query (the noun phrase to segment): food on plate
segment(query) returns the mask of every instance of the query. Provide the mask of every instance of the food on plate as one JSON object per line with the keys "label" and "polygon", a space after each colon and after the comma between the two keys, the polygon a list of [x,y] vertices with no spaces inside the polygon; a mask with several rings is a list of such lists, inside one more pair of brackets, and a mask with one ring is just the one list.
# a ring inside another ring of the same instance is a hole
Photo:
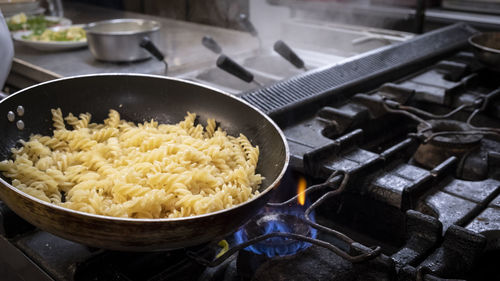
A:
{"label": "food on plate", "polygon": [[33,33],[37,34],[41,34],[46,29],[58,25],[60,21],[56,20],[48,20],[45,16],[41,15],[35,16],[26,16],[23,12],[12,17],[7,20],[7,24],[10,31],[14,31],[29,30],[33,31]]}
{"label": "food on plate", "polygon": [[[208,119],[206,127],[196,123],[196,114],[188,112],[184,120],[176,124],[160,124],[153,120],[137,124],[120,119],[120,113],[110,109],[108,117],[103,123],[91,123],[91,113],[82,113],[77,117],[70,113],[64,118],[60,109],[52,109],[53,136],[32,135],[28,141],[20,140],[22,147],[12,149],[12,159],[0,161],[0,171],[12,180],[12,185],[24,192],[39,199],[64,207],[89,213],[110,216],[136,218],[168,218],[183,217],[208,213],[228,208],[243,203],[258,194],[258,188],[263,178],[256,171],[260,148],[253,146],[242,133],[237,137],[228,135],[213,119]],[[67,124],[73,129],[66,128]]]}
{"label": "food on plate", "polygon": [[24,36],[21,38],[34,41],[49,42],[56,41],[60,42],[61,41],[86,41],[86,34],[84,29],[80,27],[75,26],[60,30],[47,29],[40,34],[37,34],[34,32],[29,35]]}

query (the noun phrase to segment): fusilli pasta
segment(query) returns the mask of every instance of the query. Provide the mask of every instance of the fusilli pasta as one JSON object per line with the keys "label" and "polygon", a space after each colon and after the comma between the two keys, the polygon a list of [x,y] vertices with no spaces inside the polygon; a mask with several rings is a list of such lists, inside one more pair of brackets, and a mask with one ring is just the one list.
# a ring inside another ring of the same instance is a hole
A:
{"label": "fusilli pasta", "polygon": [[227,135],[213,119],[208,119],[206,128],[196,122],[196,114],[188,112],[184,120],[175,125],[161,124],[153,120],[138,124],[121,120],[118,112],[112,109],[103,124],[91,123],[91,113],[63,116],[60,108],[51,110],[54,129],[53,136],[32,135],[28,141],[20,140],[22,147],[12,150],[12,159],[0,161],[0,169],[6,177],[12,178],[12,185],[24,192],[45,201],[75,210],[108,216],[138,218],[167,218],[191,216],[208,213],[234,206],[246,201],[258,194],[258,188],[263,178],[256,170],[260,148],[253,146],[242,133],[237,137]]}

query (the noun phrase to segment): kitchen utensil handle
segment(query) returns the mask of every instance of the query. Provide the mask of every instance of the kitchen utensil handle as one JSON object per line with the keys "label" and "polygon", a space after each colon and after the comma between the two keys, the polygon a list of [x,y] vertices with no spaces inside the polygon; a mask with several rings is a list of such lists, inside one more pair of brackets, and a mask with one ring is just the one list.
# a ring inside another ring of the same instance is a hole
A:
{"label": "kitchen utensil handle", "polygon": [[278,40],[274,45],[273,47],[275,51],[279,54],[285,59],[298,68],[301,69],[305,68],[305,66],[304,62],[287,44],[281,40]]}
{"label": "kitchen utensil handle", "polygon": [[255,27],[246,14],[243,13],[239,15],[238,20],[239,23],[241,27],[255,37],[258,37],[258,33]]}
{"label": "kitchen utensil handle", "polygon": [[254,78],[253,74],[247,70],[242,66],[234,61],[230,58],[225,55],[221,54],[218,58],[216,63],[218,67],[227,72],[231,74],[248,83],[253,82]]}
{"label": "kitchen utensil handle", "polygon": [[148,37],[144,37],[140,43],[140,47],[144,48],[146,50],[157,59],[160,61],[164,60],[164,56],[163,54]]}
{"label": "kitchen utensil handle", "polygon": [[149,37],[144,37],[140,43],[140,47],[144,48],[147,51],[152,55],[158,60],[163,62],[165,65],[165,74],[167,73],[168,69],[168,64],[163,54],[150,39]]}
{"label": "kitchen utensil handle", "polygon": [[218,43],[212,37],[208,36],[204,36],[202,39],[202,43],[206,48],[210,50],[216,54],[220,54],[222,53],[222,49]]}

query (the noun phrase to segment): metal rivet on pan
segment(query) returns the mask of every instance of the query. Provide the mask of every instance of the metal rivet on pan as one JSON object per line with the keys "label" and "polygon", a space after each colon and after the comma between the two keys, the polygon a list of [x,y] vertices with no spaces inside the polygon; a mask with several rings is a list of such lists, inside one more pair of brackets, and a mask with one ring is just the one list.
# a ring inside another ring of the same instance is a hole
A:
{"label": "metal rivet on pan", "polygon": [[23,130],[25,126],[24,122],[22,120],[18,120],[16,123],[16,125],[19,130]]}
{"label": "metal rivet on pan", "polygon": [[19,116],[23,116],[25,112],[25,110],[23,106],[19,105],[16,110],[18,115]]}
{"label": "metal rivet on pan", "polygon": [[7,117],[10,122],[14,122],[15,118],[15,116],[14,112],[10,111],[7,113]]}

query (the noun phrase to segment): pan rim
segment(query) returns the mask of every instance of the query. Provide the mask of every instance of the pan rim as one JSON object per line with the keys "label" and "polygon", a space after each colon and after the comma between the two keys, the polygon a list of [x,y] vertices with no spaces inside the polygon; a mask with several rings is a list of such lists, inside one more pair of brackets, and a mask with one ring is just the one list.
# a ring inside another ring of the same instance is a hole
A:
{"label": "pan rim", "polygon": [[482,36],[488,36],[488,34],[500,34],[500,32],[480,32],[469,37],[468,39],[469,45],[470,43],[473,47],[481,49],[481,50],[491,52],[496,54],[500,54],[500,49],[492,48],[475,42],[474,40]]}
{"label": "pan rim", "polygon": [[159,218],[155,219],[143,218],[129,218],[108,216],[88,213],[67,208],[51,203],[44,201],[23,192],[16,188],[0,177],[0,182],[12,191],[23,197],[50,208],[54,208],[59,211],[71,213],[77,215],[99,220],[103,220],[107,221],[111,220],[129,223],[156,223],[175,222],[190,221],[200,219],[225,213],[237,208],[242,207],[255,201],[273,190],[279,183],[283,177],[288,167],[290,158],[288,142],[283,132],[275,122],[266,114],[259,109],[240,98],[232,95],[214,87],[209,86],[196,82],[179,78],[148,74],[124,73],[101,73],[97,74],[89,74],[72,76],[55,79],[27,87],[12,94],[0,101],[1,104],[15,96],[36,87],[61,81],[81,78],[103,76],[134,76],[161,79],[175,81],[194,85],[211,90],[242,103],[255,111],[263,117],[275,128],[282,140],[285,151],[285,159],[283,167],[278,175],[272,183],[265,187],[265,189],[253,198],[235,206],[217,211],[199,215],[175,218]]}
{"label": "pan rim", "polygon": [[[153,32],[158,31],[161,27],[161,23],[155,20],[135,18],[117,18],[115,19],[98,21],[90,23],[85,26],[85,30],[87,34],[96,35],[119,36],[122,35],[127,35],[144,34]],[[108,32],[92,30],[94,28],[100,25],[120,23],[125,23],[127,22],[133,22],[137,23],[138,22],[147,23],[151,24],[151,27],[147,29],[139,31],[118,31]],[[74,77],[76,76],[71,76]]]}

